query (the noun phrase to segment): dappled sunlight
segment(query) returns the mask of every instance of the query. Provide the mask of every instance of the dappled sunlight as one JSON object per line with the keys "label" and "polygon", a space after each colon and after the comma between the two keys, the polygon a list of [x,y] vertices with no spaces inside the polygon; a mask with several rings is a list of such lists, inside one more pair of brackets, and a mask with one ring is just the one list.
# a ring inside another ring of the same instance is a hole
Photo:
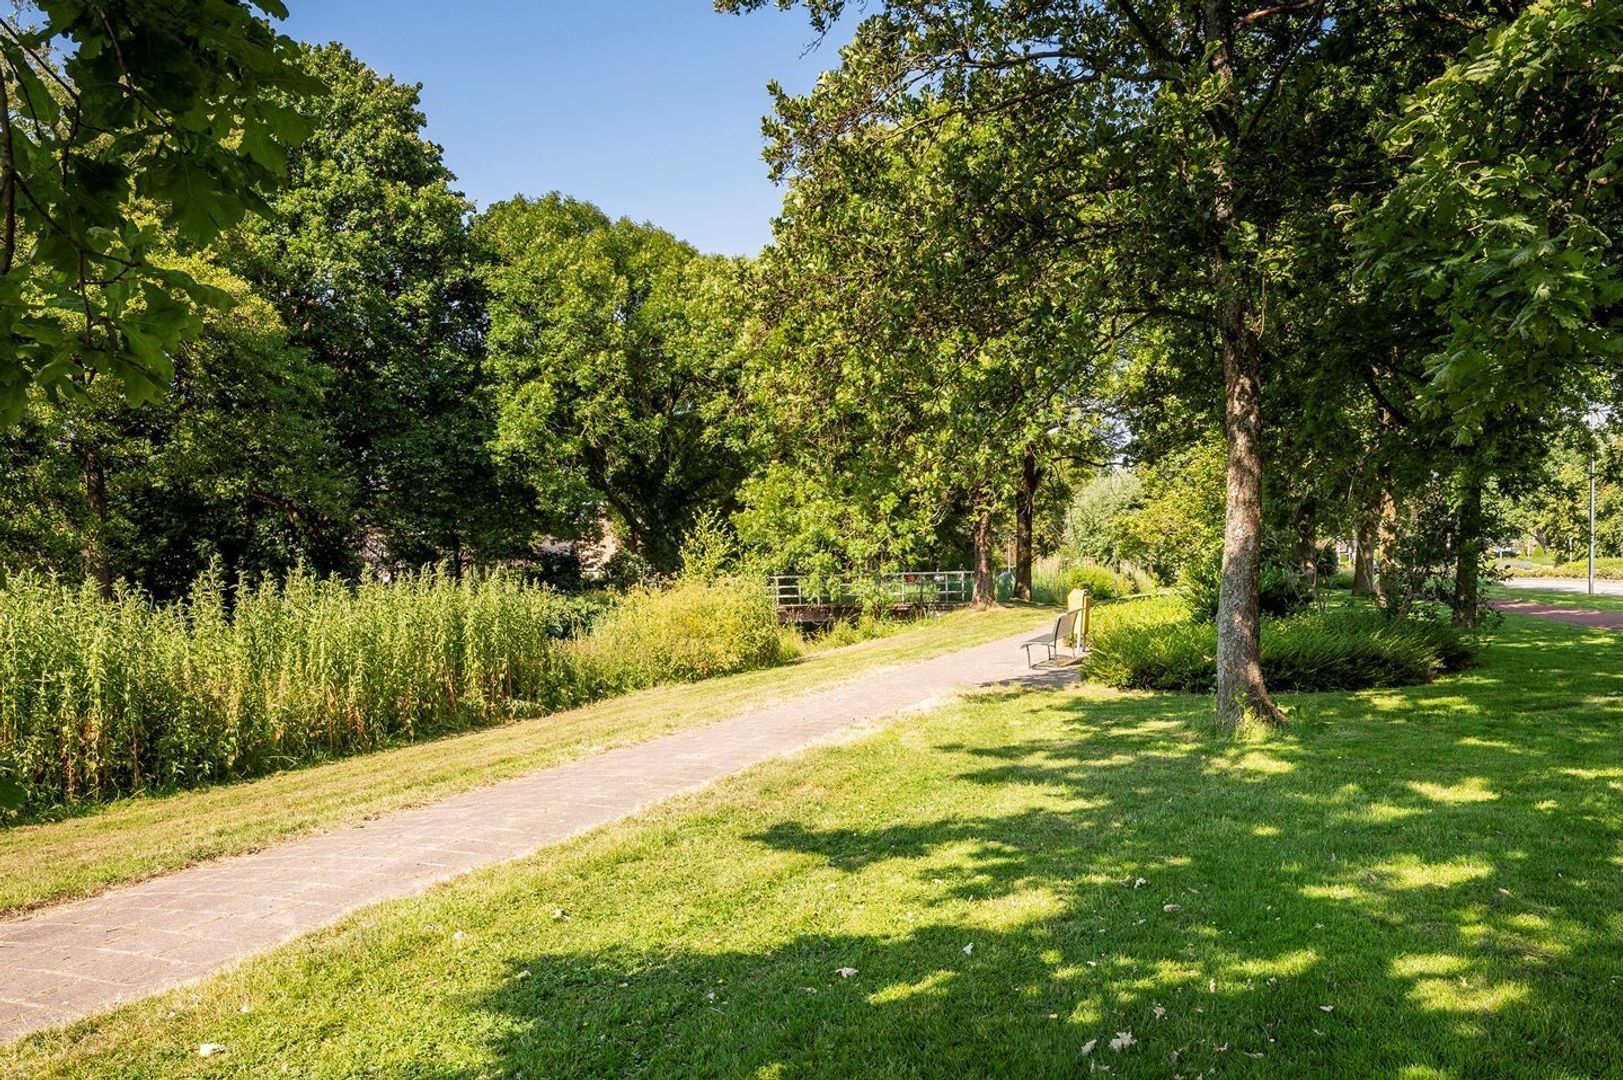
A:
{"label": "dappled sunlight", "polygon": [[1453,804],[1477,803],[1492,801],[1499,797],[1497,793],[1488,788],[1486,780],[1480,777],[1469,777],[1452,786],[1420,781],[1411,781],[1406,786],[1411,790],[1434,802]]}
{"label": "dappled sunlight", "polygon": [[1210,759],[1209,770],[1216,772],[1247,773],[1269,775],[1276,775],[1293,771],[1297,767],[1294,763],[1272,755],[1258,751],[1252,751],[1236,758],[1222,757]]}
{"label": "dappled sunlight", "polygon": [[1450,888],[1472,881],[1483,879],[1492,875],[1493,867],[1483,861],[1465,858],[1428,862],[1411,855],[1402,855],[1379,863],[1370,868],[1370,873],[1377,876],[1387,888],[1400,889]]}
{"label": "dappled sunlight", "polygon": [[1377,801],[1369,803],[1353,810],[1337,813],[1332,820],[1339,824],[1388,825],[1403,821],[1425,812],[1417,808],[1398,806],[1390,803]]}
{"label": "dappled sunlight", "polygon": [[904,1002],[922,996],[942,997],[949,991],[951,982],[958,976],[958,971],[938,970],[913,981],[894,983],[868,996],[868,1004],[880,1006]]}
{"label": "dappled sunlight", "polygon": [[[1263,740],[1236,742],[1209,733],[1205,701],[1018,689],[908,721],[863,743],[777,764],[764,780],[703,798],[660,829],[580,842],[577,855],[546,857],[454,904],[452,889],[422,916],[441,930],[397,950],[411,969],[389,968],[390,983],[462,986],[428,1002],[480,1036],[468,1066],[418,1074],[444,1080],[493,1075],[806,1075],[839,1060],[872,1077],[979,1075],[1011,1045],[1053,1077],[1086,1076],[1089,1062],[1118,1076],[1333,1075],[1502,1076],[1535,1058],[1572,1077],[1605,1073],[1611,1034],[1574,1017],[1623,1010],[1623,927],[1618,804],[1608,787],[1623,770],[1623,748],[1609,714],[1569,712],[1558,725],[1443,707],[1398,730],[1358,695],[1319,695],[1314,722]],[[456,974],[489,942],[491,973],[473,980]],[[1442,684],[1395,693],[1453,699],[1461,691]],[[447,945],[450,926],[468,932],[460,952]],[[356,983],[376,980],[370,963],[357,962]],[[372,956],[361,926],[355,955]]]}

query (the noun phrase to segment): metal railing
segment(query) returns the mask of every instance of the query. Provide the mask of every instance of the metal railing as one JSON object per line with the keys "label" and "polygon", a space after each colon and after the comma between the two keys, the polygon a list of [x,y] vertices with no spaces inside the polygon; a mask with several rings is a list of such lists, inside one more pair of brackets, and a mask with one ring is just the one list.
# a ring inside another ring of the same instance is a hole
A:
{"label": "metal railing", "polygon": [[951,571],[931,570],[821,578],[797,574],[773,575],[768,578],[769,588],[779,609],[830,606],[896,606],[942,608],[967,605],[973,598],[973,573],[969,571]]}

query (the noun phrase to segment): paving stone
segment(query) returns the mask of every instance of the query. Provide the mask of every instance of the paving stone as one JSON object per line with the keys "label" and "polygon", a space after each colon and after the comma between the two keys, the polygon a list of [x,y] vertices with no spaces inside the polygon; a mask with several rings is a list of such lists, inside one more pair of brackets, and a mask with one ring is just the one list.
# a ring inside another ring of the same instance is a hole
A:
{"label": "paving stone", "polygon": [[221,859],[88,899],[0,922],[0,1042],[185,983],[334,921],[359,907],[420,892],[438,881],[524,855],[717,781],[763,761],[852,733],[888,715],[934,705],[959,690],[1015,681],[1054,685],[1066,681],[1068,673],[1028,673],[1019,645],[1030,633],[915,663],[862,674],[832,688],[781,701],[716,723],[554,766],[372,821],[251,853]]}

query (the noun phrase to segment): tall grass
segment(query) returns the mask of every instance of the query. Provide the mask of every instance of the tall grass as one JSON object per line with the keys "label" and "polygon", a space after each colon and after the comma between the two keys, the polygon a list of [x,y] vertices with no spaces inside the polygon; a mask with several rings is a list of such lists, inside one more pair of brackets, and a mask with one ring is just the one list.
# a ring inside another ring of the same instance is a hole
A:
{"label": "tall grass", "polygon": [[453,577],[442,570],[429,570],[383,582],[369,578],[355,586],[298,572],[281,581],[229,588],[215,575],[204,575],[183,602],[160,605],[133,591],[104,600],[94,589],[31,574],[13,575],[0,590],[0,768],[22,782],[34,809],[250,776],[292,765],[580,704],[608,694],[667,680],[695,678],[775,662],[793,648],[782,639],[771,604],[757,583],[692,584],[668,595],[643,590],[631,595],[591,633],[581,634],[591,614],[578,600],[504,575]]}

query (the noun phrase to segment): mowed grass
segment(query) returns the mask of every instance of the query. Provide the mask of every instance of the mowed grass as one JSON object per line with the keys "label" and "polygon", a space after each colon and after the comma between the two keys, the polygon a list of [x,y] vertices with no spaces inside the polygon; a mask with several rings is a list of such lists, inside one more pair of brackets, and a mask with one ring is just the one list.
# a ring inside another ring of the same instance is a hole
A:
{"label": "mowed grass", "polygon": [[1289,733],[1238,741],[1208,734],[1206,699],[1092,689],[997,694],[903,721],[866,740],[771,764],[619,826],[370,912],[201,984],[0,1051],[0,1075],[99,1077],[272,1076],[805,1077],[1084,1076],[1101,1066],[1122,1077],[1596,1077],[1623,1071],[1623,873],[1623,637],[1511,616],[1476,670],[1423,687],[1287,698],[1300,723]]}
{"label": "mowed grass", "polygon": [[1487,594],[1495,599],[1524,600],[1571,608],[1623,613],[1623,595],[1599,593],[1592,595],[1586,593],[1552,589],[1518,588],[1498,585],[1489,587]]}
{"label": "mowed grass", "polygon": [[578,757],[724,718],[790,695],[823,689],[858,675],[1034,629],[1048,612],[1027,606],[981,613],[963,612],[925,621],[882,639],[817,652],[784,666],[690,684],[659,687],[561,713],[204,790],[124,800],[67,820],[0,830],[0,914],[87,895],[109,886],[171,871],[201,859],[247,851],[319,829],[342,826]]}

